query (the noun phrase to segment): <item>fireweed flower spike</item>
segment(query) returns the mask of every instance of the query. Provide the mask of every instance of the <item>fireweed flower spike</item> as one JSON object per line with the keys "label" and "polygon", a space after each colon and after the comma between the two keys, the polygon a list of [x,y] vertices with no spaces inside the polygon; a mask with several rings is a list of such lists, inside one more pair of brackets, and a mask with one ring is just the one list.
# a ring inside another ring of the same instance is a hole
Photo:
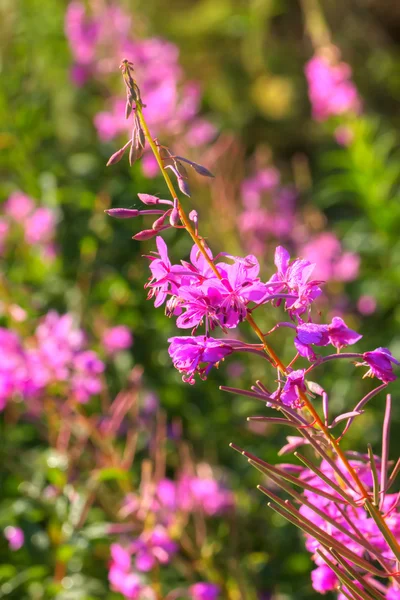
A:
{"label": "fireweed flower spike", "polygon": [[[275,253],[276,272],[264,283],[259,277],[259,265],[255,256],[235,257],[221,252],[217,261],[198,231],[198,216],[192,212],[188,219],[169,175],[170,170],[176,176],[181,193],[188,195],[186,163],[200,174],[209,177],[210,173],[202,166],[175,155],[152,138],[145,119],[140,92],[130,63],[124,60],[121,67],[127,92],[127,115],[133,116],[142,145],[144,135],[155,156],[172,198],[167,201],[143,194],[139,195],[141,202],[158,208],[138,213],[159,215],[152,228],[135,235],[134,239],[148,239],[156,235],[157,253],[149,256],[151,277],[146,286],[157,307],[166,304],[166,314],[177,318],[176,323],[180,329],[193,329],[192,336],[176,336],[169,339],[169,353],[175,367],[182,373],[184,381],[193,384],[197,375],[204,380],[212,368],[238,350],[264,355],[276,369],[266,387],[260,380],[249,391],[223,386],[226,391],[260,400],[263,405],[280,412],[280,418],[260,416],[251,418],[287,426],[296,431],[282,451],[291,452],[302,446],[311,446],[319,462],[314,462],[296,451],[295,456],[301,464],[274,466],[232,444],[242,454],[291,500],[285,500],[266,487],[259,488],[269,497],[269,506],[303,531],[307,546],[317,567],[312,577],[315,589],[322,593],[334,589],[342,596],[370,600],[395,597],[400,585],[399,563],[400,559],[400,519],[399,496],[388,492],[399,470],[397,465],[390,473],[389,450],[390,400],[387,405],[383,435],[382,459],[374,456],[372,449],[365,455],[344,452],[333,432],[342,421],[347,421],[343,435],[353,420],[360,417],[367,402],[396,378],[392,367],[400,363],[385,347],[363,353],[340,353],[341,348],[359,341],[361,335],[349,328],[340,317],[334,317],[329,325],[313,323],[312,304],[321,294],[321,280],[313,279],[314,264],[301,258],[291,259],[286,248],[278,247]],[[337,359],[351,360],[368,367],[367,375],[376,377],[384,382],[340,415],[330,416],[328,393],[316,382],[307,382],[306,375],[321,365]],[[189,259],[175,265],[170,262],[167,245],[159,233],[172,226],[186,229],[194,243]],[[265,339],[282,325],[295,330],[293,360],[286,367]],[[152,540],[139,540],[129,551],[138,558],[142,553],[149,562],[168,560],[173,551],[168,545],[168,539]],[[252,314],[266,304],[272,311],[276,305],[283,307],[291,321],[277,324],[268,334],[263,334]],[[223,333],[238,326],[243,321],[247,321],[262,344],[249,344],[230,337],[210,337],[209,332],[218,328]],[[316,357],[312,346],[326,347],[330,344],[337,350],[336,354]],[[291,369],[298,356],[309,361],[308,368]],[[273,392],[268,392],[276,379],[279,387]],[[206,327],[203,335],[197,331],[200,326]],[[323,417],[318,412],[321,397]],[[166,211],[161,210],[161,204],[167,204]],[[122,212],[119,216],[137,216]]]}

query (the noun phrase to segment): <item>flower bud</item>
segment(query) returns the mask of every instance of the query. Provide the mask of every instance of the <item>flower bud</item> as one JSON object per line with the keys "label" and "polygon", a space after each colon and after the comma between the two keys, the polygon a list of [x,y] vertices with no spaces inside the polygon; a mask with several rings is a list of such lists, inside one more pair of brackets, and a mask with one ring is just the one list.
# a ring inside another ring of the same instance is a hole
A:
{"label": "flower bud", "polygon": [[154,205],[159,204],[160,200],[158,197],[149,194],[139,193],[138,192],[138,196],[141,201],[142,202],[147,205]]}
{"label": "flower bud", "polygon": [[128,219],[136,217],[140,214],[140,211],[136,209],[116,208],[112,208],[114,209],[108,209],[103,212],[107,213],[110,216],[121,219]]}
{"label": "flower bud", "polygon": [[174,207],[171,212],[170,215],[169,221],[171,225],[171,226],[175,227],[179,224],[180,220],[180,216],[179,211],[177,207]]}
{"label": "flower bud", "polygon": [[107,166],[109,166],[118,163],[122,158],[126,150],[131,143],[131,141],[128,142],[128,143],[124,145],[121,149],[114,153],[109,159],[106,165]]}
{"label": "flower bud", "polygon": [[154,222],[152,226],[153,230],[159,230],[164,224],[164,222],[170,211],[167,211],[164,213],[155,221]]}
{"label": "flower bud", "polygon": [[150,239],[156,235],[157,235],[157,231],[153,229],[149,229],[147,230],[143,230],[132,237],[132,239],[134,239],[138,241],[142,241]]}

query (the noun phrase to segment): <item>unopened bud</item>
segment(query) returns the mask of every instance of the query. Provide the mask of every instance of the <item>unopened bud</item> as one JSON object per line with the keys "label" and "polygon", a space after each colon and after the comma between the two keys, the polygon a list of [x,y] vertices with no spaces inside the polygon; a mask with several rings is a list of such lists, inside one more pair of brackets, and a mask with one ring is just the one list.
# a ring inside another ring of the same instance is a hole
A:
{"label": "unopened bud", "polygon": [[147,230],[143,230],[132,237],[132,239],[134,239],[138,241],[142,241],[150,239],[158,234],[157,233],[154,229],[149,229]]}
{"label": "unopened bud", "polygon": [[142,202],[147,205],[154,205],[159,204],[160,200],[158,197],[149,194],[139,193],[138,192],[138,196],[141,201]]}
{"label": "unopened bud", "polygon": [[180,189],[182,193],[189,197],[191,196],[190,191],[190,189],[187,180],[180,176],[177,177],[178,183],[179,189]]}
{"label": "unopened bud", "polygon": [[164,224],[164,222],[170,211],[167,211],[162,215],[155,221],[154,222],[152,226],[153,230],[159,230]]}
{"label": "unopened bud", "polygon": [[112,155],[109,159],[106,165],[107,166],[109,166],[118,163],[122,158],[126,150],[131,143],[131,141],[128,142],[128,143],[119,150]]}
{"label": "unopened bud", "polygon": [[112,208],[114,209],[108,209],[103,212],[107,213],[110,216],[121,219],[128,219],[136,217],[140,214],[140,211],[136,209],[116,208]]}
{"label": "unopened bud", "polygon": [[128,119],[132,111],[132,100],[130,97],[127,99],[125,113],[125,118]]}
{"label": "unopened bud", "polygon": [[169,220],[171,226],[175,227],[179,224],[180,220],[180,216],[179,211],[177,207],[174,207],[171,212]]}

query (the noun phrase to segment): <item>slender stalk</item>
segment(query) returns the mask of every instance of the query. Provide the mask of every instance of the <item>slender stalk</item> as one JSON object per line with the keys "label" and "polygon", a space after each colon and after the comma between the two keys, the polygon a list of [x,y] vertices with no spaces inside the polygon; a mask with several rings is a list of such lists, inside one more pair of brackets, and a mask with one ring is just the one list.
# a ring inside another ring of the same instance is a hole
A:
{"label": "slender stalk", "polygon": [[386,402],[386,406],[383,426],[382,437],[382,449],[381,458],[382,462],[381,466],[380,489],[381,498],[380,499],[380,504],[382,508],[385,497],[385,491],[387,486],[388,472],[389,447],[390,435],[391,409],[392,403],[390,394],[387,394]]}

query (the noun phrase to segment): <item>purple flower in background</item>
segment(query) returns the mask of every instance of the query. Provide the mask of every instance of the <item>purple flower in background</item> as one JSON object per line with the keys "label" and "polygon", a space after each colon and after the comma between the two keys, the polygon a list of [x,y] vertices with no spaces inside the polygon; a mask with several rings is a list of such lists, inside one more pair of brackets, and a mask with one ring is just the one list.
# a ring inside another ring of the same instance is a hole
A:
{"label": "purple flower in background", "polygon": [[136,567],[139,571],[146,572],[152,570],[157,563],[163,564],[167,564],[170,560],[173,554],[177,552],[178,548],[176,543],[172,541],[166,529],[162,525],[157,525],[150,533],[145,530],[138,539],[131,543],[130,548],[131,552],[136,555],[135,562]]}
{"label": "purple flower in background", "polygon": [[[183,375],[183,380],[191,384],[195,383],[194,374],[199,374],[201,378],[205,379],[209,373],[210,369],[233,352],[232,347],[219,340],[202,336],[195,337],[174,337],[167,340],[170,342],[169,353],[172,359],[174,365]],[[202,368],[201,364],[206,364]]]}
{"label": "purple flower in background", "polygon": [[105,331],[102,337],[102,343],[107,353],[111,354],[111,355],[128,348],[132,345],[133,339],[132,335],[128,327],[123,325],[119,325],[109,329]]}
{"label": "purple flower in background", "polygon": [[369,366],[370,368],[364,376],[365,377],[376,377],[385,383],[396,380],[396,376],[393,372],[392,364],[400,365],[400,362],[394,358],[390,351],[386,348],[381,347],[373,351],[370,351],[363,354],[364,362],[357,365],[358,366]]}
{"label": "purple flower in background", "polygon": [[210,477],[195,477],[190,480],[189,485],[189,490],[195,505],[203,510],[207,515],[212,516],[219,514],[233,507],[233,493],[225,489],[214,479]]}
{"label": "purple flower in background", "polygon": [[13,192],[9,197],[5,203],[4,208],[4,213],[14,220],[18,222],[23,222],[33,211],[35,207],[35,203],[32,198],[21,192]]}
{"label": "purple flower in background", "polygon": [[340,242],[334,233],[330,232],[324,232],[319,234],[300,248],[301,255],[315,265],[313,276],[317,279],[327,281],[353,281],[357,276],[359,271],[360,261],[359,255],[351,252],[344,252]]}
{"label": "purple flower in background", "polygon": [[4,531],[4,536],[7,540],[9,544],[10,549],[13,551],[17,551],[23,546],[24,542],[24,534],[21,528],[12,526],[7,526]]}
{"label": "purple flower in background", "polygon": [[316,569],[311,572],[312,585],[315,590],[316,591],[322,594],[325,594],[330,591],[334,590],[338,583],[338,579],[335,573],[326,565],[321,565]]}
{"label": "purple flower in background", "polygon": [[190,597],[194,600],[217,600],[220,594],[220,586],[213,584],[200,582],[193,585],[189,588]]}
{"label": "purple flower in background", "polygon": [[[205,119],[198,117],[201,101],[201,91],[197,82],[183,82],[183,73],[178,61],[180,52],[175,45],[158,37],[141,39],[133,35],[134,27],[130,14],[124,11],[115,3],[93,6],[90,14],[83,2],[73,1],[68,6],[65,21],[65,30],[75,62],[72,69],[72,79],[78,85],[82,85],[91,77],[99,78],[103,83],[124,56],[135,65],[135,70],[140,81],[142,94],[146,99],[146,118],[153,130],[175,136],[179,134],[190,146],[197,146],[210,142],[215,136],[215,127]],[[130,123],[125,118],[125,102],[120,98],[111,98],[107,108],[96,115],[94,121],[100,138],[105,142],[130,129]],[[156,173],[146,160],[144,170],[145,176],[154,176]]]}
{"label": "purple flower in background", "polygon": [[34,245],[35,244],[44,244],[52,239],[54,235],[56,222],[54,212],[45,207],[39,207],[27,218],[24,224],[25,232],[25,238],[28,244]]}
{"label": "purple flower in background", "polygon": [[4,251],[7,237],[9,232],[10,226],[7,220],[3,218],[0,218],[0,253],[1,255]]}
{"label": "purple flower in background", "polygon": [[110,549],[112,559],[109,568],[108,577],[113,591],[119,592],[129,600],[134,600],[138,599],[145,588],[139,575],[131,571],[131,553],[125,548],[118,544],[111,544]]}
{"label": "purple flower in background", "polygon": [[365,316],[370,315],[374,313],[377,307],[377,303],[376,299],[372,296],[368,295],[361,295],[357,303],[357,308],[360,313]]}
{"label": "purple flower in background", "polygon": [[361,102],[356,88],[354,84],[351,80],[351,69],[349,65],[343,62],[339,62],[340,51],[337,48],[331,47],[331,57],[322,54],[316,55],[306,64],[305,72],[309,87],[309,96],[312,107],[313,118],[319,121],[323,121],[334,115],[339,115],[352,112],[357,114],[361,109]]}
{"label": "purple flower in background", "polygon": [[25,399],[39,397],[52,383],[62,383],[65,387],[65,396],[72,392],[78,401],[87,402],[91,396],[99,393],[103,386],[101,375],[105,366],[96,353],[85,348],[85,337],[83,332],[74,326],[72,316],[68,314],[60,316],[54,311],[50,311],[44,318],[37,327],[34,335],[24,344],[14,332],[0,328],[0,410],[4,408],[6,401],[17,394]]}
{"label": "purple flower in background", "polygon": [[100,393],[103,387],[102,382],[99,376],[104,371],[105,367],[104,363],[99,359],[97,354],[93,351],[88,350],[77,354],[73,361],[72,365],[74,372],[72,379],[72,389],[78,402],[85,403],[89,401],[91,396],[95,395]]}

